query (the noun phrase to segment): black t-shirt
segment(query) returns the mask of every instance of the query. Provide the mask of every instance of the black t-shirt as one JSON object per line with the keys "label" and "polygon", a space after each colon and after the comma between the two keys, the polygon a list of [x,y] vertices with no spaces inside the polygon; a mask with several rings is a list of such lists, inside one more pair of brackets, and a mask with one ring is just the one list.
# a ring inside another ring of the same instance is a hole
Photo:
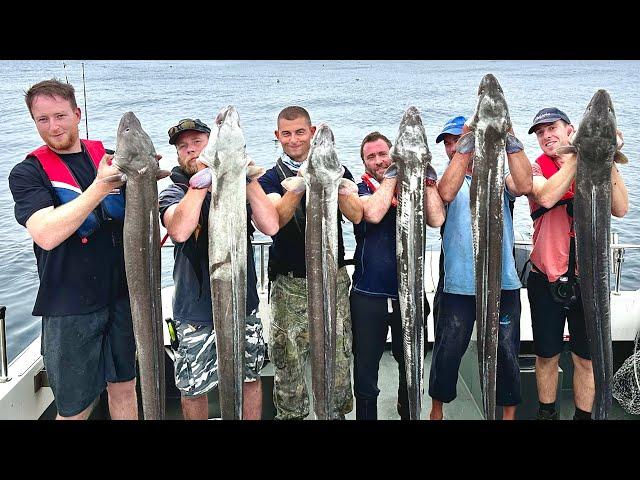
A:
{"label": "black t-shirt", "polygon": [[[304,225],[296,227],[296,221],[294,217],[272,237],[273,243],[269,250],[269,265],[278,264],[277,271],[282,270],[300,272],[306,271]],[[258,180],[266,194],[277,193],[282,196],[285,192],[277,171],[277,165],[265,172]],[[338,210],[338,265],[343,267],[345,253],[342,232],[342,215]],[[354,177],[345,165],[343,177],[353,181]],[[306,192],[300,201],[304,208],[306,201]]]}
{"label": "black t-shirt", "polygon": [[[107,220],[100,205],[95,211],[101,221],[101,227],[87,238],[87,243],[83,244],[79,235],[75,233],[51,251],[44,250],[34,243],[34,252],[36,257],[40,284],[32,314],[49,316],[87,314],[104,307],[116,299],[128,294],[125,274],[122,241],[123,222],[115,220]],[[13,167],[9,177],[9,184],[15,203],[15,217],[19,224],[26,226],[26,222],[35,212],[50,206],[58,207],[60,203],[47,176],[38,160],[33,157],[29,157]],[[95,166],[88,154],[84,152],[58,155],[71,170],[83,191],[90,186],[96,175]]]}
{"label": "black t-shirt", "polygon": [[[200,229],[197,239],[194,234],[184,243],[176,243],[174,247],[174,264],[173,277],[174,281],[173,318],[183,322],[202,324],[212,324],[212,310],[208,254],[208,218],[211,199],[211,194],[207,193],[201,209],[200,221]],[[246,314],[249,315],[259,307],[259,299],[257,289],[257,277],[251,241],[251,236],[255,230],[250,220],[251,216],[251,208],[247,203],[247,269]],[[178,203],[184,198],[185,192],[182,187],[172,184],[162,191],[159,196],[160,218],[164,226],[164,214],[169,207]]]}

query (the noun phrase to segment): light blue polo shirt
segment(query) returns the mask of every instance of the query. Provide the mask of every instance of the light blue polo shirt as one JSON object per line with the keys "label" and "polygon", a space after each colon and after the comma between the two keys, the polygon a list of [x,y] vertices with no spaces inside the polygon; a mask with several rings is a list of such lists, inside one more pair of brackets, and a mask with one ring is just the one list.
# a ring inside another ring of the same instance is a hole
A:
{"label": "light blue polo shirt", "polygon": [[[446,221],[443,235],[444,265],[444,292],[465,295],[475,295],[475,267],[473,250],[470,203],[470,193],[471,175],[465,175],[465,179],[459,191],[453,201],[448,204]],[[515,197],[508,191],[505,183],[503,205],[502,277],[502,290],[515,290],[522,287],[517,273],[513,254],[514,240],[513,221],[509,207],[509,200],[514,201]],[[505,178],[509,174],[505,172]]]}

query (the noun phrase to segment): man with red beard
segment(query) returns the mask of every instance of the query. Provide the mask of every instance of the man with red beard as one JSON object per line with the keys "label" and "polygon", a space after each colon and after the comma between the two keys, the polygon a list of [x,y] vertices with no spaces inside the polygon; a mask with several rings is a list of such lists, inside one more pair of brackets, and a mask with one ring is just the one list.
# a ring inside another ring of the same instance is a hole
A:
{"label": "man with red beard", "polygon": [[86,419],[90,415],[93,403],[106,387],[109,399],[111,419],[137,419],[138,413],[135,385],[135,346],[127,284],[125,275],[122,236],[124,213],[124,192],[119,183],[108,183],[103,180],[120,172],[111,164],[112,152],[107,153],[100,141],[79,140],[80,109],[77,105],[73,86],[53,79],[36,83],[25,93],[25,100],[44,145],[28,154],[10,173],[9,184],[15,203],[15,215],[18,222],[26,228],[33,240],[40,282],[33,315],[42,316],[42,354],[58,412],[57,419]]}
{"label": "man with red beard", "polygon": [[[218,386],[218,359],[216,347],[216,333],[213,323],[208,251],[209,239],[209,217],[211,194],[207,188],[198,189],[189,186],[190,178],[199,171],[208,168],[197,159],[207,145],[211,129],[199,119],[185,118],[168,130],[170,144],[175,146],[179,166],[174,167],[171,174],[172,183],[159,194],[160,218],[175,246],[173,276],[175,287],[172,306],[178,345],[174,352],[175,385],[180,391],[184,420],[208,420],[209,393]],[[278,214],[256,179],[247,178],[246,190],[247,206],[247,236],[245,345],[242,419],[247,420],[260,420],[262,413],[262,387],[260,373],[264,360],[266,348],[262,333],[261,319],[257,316],[259,305],[256,270],[251,242],[255,227],[267,235],[275,235],[278,230]]]}

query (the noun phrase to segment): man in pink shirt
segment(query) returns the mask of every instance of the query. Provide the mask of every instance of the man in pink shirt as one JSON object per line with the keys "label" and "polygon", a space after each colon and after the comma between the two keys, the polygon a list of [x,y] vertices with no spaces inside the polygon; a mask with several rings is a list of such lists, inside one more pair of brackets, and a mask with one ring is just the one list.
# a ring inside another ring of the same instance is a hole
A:
{"label": "man in pink shirt", "polygon": [[[575,407],[574,419],[590,419],[595,390],[593,373],[575,262],[575,247],[573,225],[573,198],[577,158],[575,154],[556,155],[556,148],[569,145],[569,139],[575,130],[566,114],[556,108],[546,108],[538,111],[528,134],[535,133],[543,153],[532,164],[533,188],[528,196],[534,228],[533,247],[530,258],[532,266],[527,282],[528,297],[530,302],[536,365],[536,374],[539,404],[537,419],[546,420],[558,420],[555,404],[557,391],[559,358],[563,348],[563,336],[565,319],[568,323],[574,369],[573,384]],[[628,209],[628,194],[622,178],[614,163],[611,175],[611,211],[614,216],[623,217]]]}

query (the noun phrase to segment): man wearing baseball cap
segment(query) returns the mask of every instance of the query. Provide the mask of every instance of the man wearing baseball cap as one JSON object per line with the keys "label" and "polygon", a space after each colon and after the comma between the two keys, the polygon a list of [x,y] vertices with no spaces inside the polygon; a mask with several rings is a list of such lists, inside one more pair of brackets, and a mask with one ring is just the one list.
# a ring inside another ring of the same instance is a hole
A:
{"label": "man wearing baseball cap", "polygon": [[[570,144],[570,139],[575,130],[567,115],[556,107],[542,109],[535,115],[529,133],[534,133],[543,152],[532,165],[533,187],[528,197],[534,229],[533,248],[530,257],[532,267],[527,280],[527,287],[531,313],[539,404],[537,420],[557,420],[559,416],[555,406],[558,378],[558,361],[563,348],[563,336],[565,319],[568,324],[574,369],[573,384],[575,407],[574,420],[590,419],[595,390],[594,379],[578,281],[575,268],[575,238],[573,234],[573,201],[577,158],[575,154],[556,155],[557,148]],[[623,217],[628,209],[628,194],[622,179],[614,163],[612,170],[611,212],[614,216]]]}
{"label": "man wearing baseball cap", "polygon": [[[473,147],[468,145],[471,133],[460,115],[447,121],[442,131],[436,139],[436,143],[444,142],[446,153],[450,161],[438,185],[438,190],[446,209],[446,221],[441,229],[442,237],[440,278],[434,301],[435,336],[429,382],[429,394],[432,399],[431,420],[443,419],[443,404],[453,401],[457,397],[456,387],[460,363],[470,341],[475,320],[475,286],[470,201],[470,188],[473,164]],[[518,358],[520,335],[519,327],[521,307],[520,302],[520,283],[515,266],[513,221],[510,206],[517,196],[528,193],[531,187],[531,168],[520,141],[509,131],[506,141],[506,151],[510,171],[505,171],[505,185],[503,201],[502,288],[500,307],[500,326],[498,334],[498,350],[496,404],[503,407],[503,419],[515,419],[516,406],[521,402]]]}
{"label": "man wearing baseball cap", "polygon": [[[173,277],[175,288],[173,299],[173,316],[178,342],[174,361],[176,386],[181,391],[181,401],[184,418],[206,420],[208,416],[208,394],[218,383],[218,365],[213,324],[208,255],[208,222],[211,194],[207,188],[197,189],[189,187],[189,178],[207,166],[197,161],[208,142],[211,130],[202,120],[186,118],[168,130],[169,144],[176,146],[179,165],[172,170],[171,179],[173,183],[159,194],[160,218],[175,245]],[[256,180],[247,180],[247,289],[246,300],[245,375],[243,387],[243,419],[261,419],[262,393],[259,373],[264,361],[265,347],[260,319],[256,315],[258,307],[257,279],[251,244],[251,236],[254,230],[251,219],[264,234],[273,235],[278,231],[278,217],[275,209]]]}
{"label": "man wearing baseball cap", "polygon": [[563,121],[565,125],[570,125],[571,123],[567,115],[559,109],[554,107],[550,108],[545,108],[539,111],[534,118],[533,123],[528,132],[530,134],[534,132],[539,126],[546,124],[552,124],[559,120]]}

